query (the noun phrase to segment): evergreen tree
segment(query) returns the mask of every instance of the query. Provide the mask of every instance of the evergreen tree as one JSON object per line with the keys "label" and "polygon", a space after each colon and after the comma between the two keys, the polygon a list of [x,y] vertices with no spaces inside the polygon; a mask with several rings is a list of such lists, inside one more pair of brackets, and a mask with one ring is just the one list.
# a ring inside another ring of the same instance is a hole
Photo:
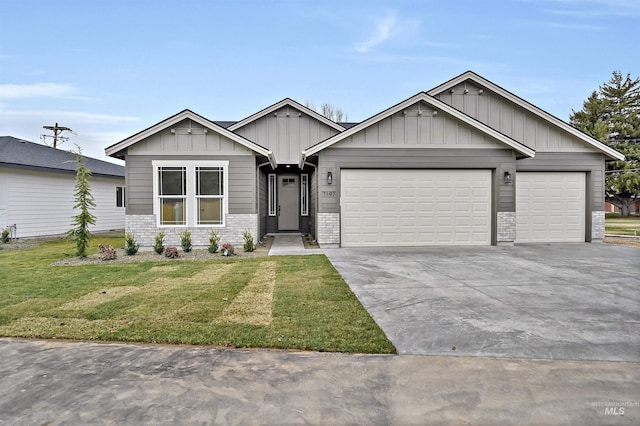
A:
{"label": "evergreen tree", "polygon": [[89,211],[97,206],[91,193],[89,181],[91,173],[84,163],[84,157],[82,156],[80,147],[78,147],[77,155],[76,178],[75,191],[74,195],[76,203],[73,208],[80,209],[80,213],[73,217],[72,224],[73,228],[68,233],[69,237],[73,239],[76,243],[77,251],[77,256],[86,257],[86,249],[92,236],[88,228],[96,222],[95,216]]}
{"label": "evergreen tree", "polygon": [[571,124],[591,136],[597,139],[625,155],[625,161],[612,161],[606,163],[606,171],[605,188],[606,200],[619,208],[622,216],[629,216],[631,204],[640,198],[640,78],[632,79],[630,73],[624,77],[620,71],[614,71],[610,80],[591,94],[583,104],[582,111],[572,111],[570,118]]}

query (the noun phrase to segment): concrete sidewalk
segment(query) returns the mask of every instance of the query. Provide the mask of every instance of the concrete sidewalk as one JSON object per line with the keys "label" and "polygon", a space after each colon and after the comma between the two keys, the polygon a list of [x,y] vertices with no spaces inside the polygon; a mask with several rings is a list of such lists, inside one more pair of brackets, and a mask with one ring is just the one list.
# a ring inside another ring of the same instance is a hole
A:
{"label": "concrete sidewalk", "polygon": [[302,255],[323,254],[322,249],[305,249],[302,239],[302,235],[298,233],[284,233],[282,234],[273,234],[274,240],[269,252],[269,256],[278,255]]}
{"label": "concrete sidewalk", "polygon": [[[588,362],[423,356],[357,355],[327,353],[224,349],[183,346],[151,346],[0,339],[0,424],[280,424],[400,424],[572,424],[591,425],[614,424],[640,424],[640,364],[619,362]],[[617,411],[606,410],[605,405],[616,405]]]}

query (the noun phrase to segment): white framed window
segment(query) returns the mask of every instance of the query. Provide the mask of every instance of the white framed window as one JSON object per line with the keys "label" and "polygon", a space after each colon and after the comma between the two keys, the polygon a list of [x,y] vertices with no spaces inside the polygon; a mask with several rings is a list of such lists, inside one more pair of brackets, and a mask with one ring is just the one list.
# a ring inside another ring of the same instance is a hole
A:
{"label": "white framed window", "polygon": [[197,225],[222,225],[224,214],[223,206],[224,196],[224,171],[223,167],[200,167],[196,166],[195,170],[196,176],[196,193]]}
{"label": "white framed window", "polygon": [[301,209],[301,216],[309,216],[309,191],[308,174],[301,174],[301,191],[300,195]]}
{"label": "white framed window", "polygon": [[163,227],[209,226],[220,227],[225,226],[225,217],[228,212],[228,178],[227,173],[228,161],[196,161],[160,160],[152,162],[154,173],[153,185],[154,189],[154,213],[157,218],[157,225]]}
{"label": "white framed window", "polygon": [[277,206],[276,208],[277,203],[276,192],[277,183],[276,174],[268,174],[268,216],[276,216],[277,212]]}
{"label": "white framed window", "polygon": [[116,207],[126,207],[125,194],[125,187],[121,186],[116,186]]}

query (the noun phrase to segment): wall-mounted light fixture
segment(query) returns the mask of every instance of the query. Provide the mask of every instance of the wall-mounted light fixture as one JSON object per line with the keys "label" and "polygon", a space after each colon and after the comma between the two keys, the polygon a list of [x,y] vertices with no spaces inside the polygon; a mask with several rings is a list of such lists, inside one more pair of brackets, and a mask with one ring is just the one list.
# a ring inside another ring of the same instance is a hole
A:
{"label": "wall-mounted light fixture", "polygon": [[512,180],[512,176],[510,172],[509,171],[505,171],[503,177],[505,185],[506,184],[511,184]]}
{"label": "wall-mounted light fixture", "polygon": [[483,94],[483,89],[479,89],[478,92],[479,95]]}
{"label": "wall-mounted light fixture", "polygon": [[327,173],[327,184],[330,185],[332,184],[333,180],[332,172],[330,171],[328,172]]}
{"label": "wall-mounted light fixture", "polygon": [[206,134],[208,133],[208,129],[205,128],[203,131],[205,135]]}
{"label": "wall-mounted light fixture", "polygon": [[188,129],[187,131],[189,135],[190,134],[192,133],[192,129]]}
{"label": "wall-mounted light fixture", "polygon": [[469,92],[469,90],[468,89],[464,89],[464,94],[468,94]]}
{"label": "wall-mounted light fixture", "polygon": [[453,89],[454,88],[450,89],[450,93],[452,94],[456,91]]}
{"label": "wall-mounted light fixture", "polygon": [[437,110],[434,110],[432,114],[432,116],[437,116],[438,112]]}
{"label": "wall-mounted light fixture", "polygon": [[175,129],[171,129],[170,132],[173,134],[175,134]]}

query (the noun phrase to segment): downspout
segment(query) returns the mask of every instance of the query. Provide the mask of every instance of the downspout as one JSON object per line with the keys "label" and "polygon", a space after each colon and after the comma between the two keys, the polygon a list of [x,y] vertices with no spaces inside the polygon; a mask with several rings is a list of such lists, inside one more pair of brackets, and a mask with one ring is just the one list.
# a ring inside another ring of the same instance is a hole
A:
{"label": "downspout", "polygon": [[260,205],[260,194],[259,190],[260,186],[259,179],[260,181],[260,169],[264,166],[268,165],[272,165],[273,169],[273,165],[271,161],[259,164],[257,168],[256,181],[256,211],[258,215],[257,232],[258,235],[256,236],[257,240],[261,240],[260,224],[261,220],[259,207]]}

